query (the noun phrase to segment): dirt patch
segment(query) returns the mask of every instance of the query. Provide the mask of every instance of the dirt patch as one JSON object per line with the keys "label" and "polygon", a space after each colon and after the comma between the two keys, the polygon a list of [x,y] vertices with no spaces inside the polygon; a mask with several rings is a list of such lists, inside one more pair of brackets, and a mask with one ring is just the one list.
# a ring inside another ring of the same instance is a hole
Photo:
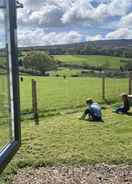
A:
{"label": "dirt patch", "polygon": [[17,174],[13,179],[12,184],[131,184],[132,182],[132,166],[128,166],[121,165],[119,166],[115,165],[111,165],[100,164],[93,166],[76,167],[70,166],[72,167],[62,167],[64,166],[56,167],[45,167],[47,168],[42,167],[37,169],[30,168],[26,168],[21,170],[18,170]]}

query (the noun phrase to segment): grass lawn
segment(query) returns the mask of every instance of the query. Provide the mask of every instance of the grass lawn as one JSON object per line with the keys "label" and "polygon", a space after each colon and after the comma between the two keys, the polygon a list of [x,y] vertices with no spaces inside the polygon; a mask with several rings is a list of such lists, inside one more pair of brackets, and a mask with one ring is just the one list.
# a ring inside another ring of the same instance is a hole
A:
{"label": "grass lawn", "polygon": [[111,107],[107,107],[103,112],[104,123],[100,123],[84,121],[78,119],[82,113],[80,112],[72,114],[66,114],[59,116],[55,116],[46,118],[41,120],[39,126],[35,126],[32,121],[28,121],[22,122],[22,145],[19,151],[0,178],[0,183],[4,182],[4,178],[8,179],[7,175],[16,172],[17,168],[21,168],[27,166],[37,167],[41,166],[52,165],[52,166],[59,165],[82,165],[100,163],[104,162],[109,164],[114,163],[118,164],[121,163],[132,163],[132,123],[131,119],[132,114],[124,115],[112,114],[112,110]]}
{"label": "grass lawn", "polygon": [[120,66],[121,66],[125,65],[119,61],[126,58],[116,57],[109,56],[93,55],[54,55],[55,59],[62,61],[62,62],[80,64],[86,64],[84,63],[94,66],[102,66],[104,65],[109,68],[118,68],[119,70]]}

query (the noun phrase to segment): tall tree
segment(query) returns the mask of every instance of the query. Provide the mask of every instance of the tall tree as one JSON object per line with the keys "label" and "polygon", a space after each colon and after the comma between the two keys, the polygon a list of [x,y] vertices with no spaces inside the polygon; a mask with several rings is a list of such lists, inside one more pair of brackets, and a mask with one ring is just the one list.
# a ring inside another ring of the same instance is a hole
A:
{"label": "tall tree", "polygon": [[33,51],[34,52],[30,52],[24,57],[23,62],[23,64],[26,69],[32,69],[34,71],[39,71],[42,75],[46,75],[45,74],[46,71],[50,71],[56,69],[57,65],[56,64],[56,60],[55,62],[54,57],[49,56],[47,53],[43,52]]}

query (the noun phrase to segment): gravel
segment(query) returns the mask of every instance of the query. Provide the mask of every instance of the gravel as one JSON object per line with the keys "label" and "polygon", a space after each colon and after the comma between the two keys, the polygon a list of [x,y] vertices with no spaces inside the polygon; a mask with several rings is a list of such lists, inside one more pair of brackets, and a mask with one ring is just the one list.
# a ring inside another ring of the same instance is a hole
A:
{"label": "gravel", "polygon": [[127,166],[123,165],[118,166],[116,165],[96,164],[98,165],[92,166],[76,167],[70,166],[72,167],[59,166],[61,167],[43,167],[35,169],[33,168],[27,168],[19,170],[18,171],[17,173],[13,178],[12,184],[132,184],[132,166],[128,165]]}

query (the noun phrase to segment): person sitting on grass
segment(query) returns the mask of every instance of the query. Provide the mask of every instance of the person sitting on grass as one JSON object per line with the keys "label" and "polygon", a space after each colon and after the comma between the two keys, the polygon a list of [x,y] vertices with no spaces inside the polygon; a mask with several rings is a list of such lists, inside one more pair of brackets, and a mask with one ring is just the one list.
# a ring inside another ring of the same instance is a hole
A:
{"label": "person sitting on grass", "polygon": [[95,102],[91,99],[87,99],[86,102],[87,107],[86,108],[80,119],[84,120],[88,115],[89,119],[89,120],[96,121],[102,121],[102,117],[101,108],[99,104]]}
{"label": "person sitting on grass", "polygon": [[126,114],[130,109],[130,100],[132,97],[132,95],[127,95],[126,93],[122,93],[120,96],[122,97],[123,105],[119,107],[115,110],[113,112],[117,113],[121,113],[124,114],[122,113]]}

